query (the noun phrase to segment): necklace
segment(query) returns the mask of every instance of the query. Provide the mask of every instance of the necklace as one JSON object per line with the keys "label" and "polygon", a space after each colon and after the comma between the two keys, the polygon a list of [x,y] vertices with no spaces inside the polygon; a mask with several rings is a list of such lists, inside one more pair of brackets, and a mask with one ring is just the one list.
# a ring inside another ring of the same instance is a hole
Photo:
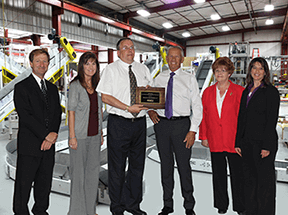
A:
{"label": "necklace", "polygon": [[85,81],[85,85],[88,90],[93,90],[93,88],[88,86],[86,82]]}

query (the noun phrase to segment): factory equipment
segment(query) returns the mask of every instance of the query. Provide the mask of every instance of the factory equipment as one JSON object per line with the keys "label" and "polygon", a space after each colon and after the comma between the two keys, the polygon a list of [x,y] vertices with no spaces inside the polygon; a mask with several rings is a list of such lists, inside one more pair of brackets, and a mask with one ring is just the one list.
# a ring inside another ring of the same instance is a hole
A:
{"label": "factory equipment", "polygon": [[244,86],[245,84],[245,80],[249,63],[250,61],[250,46],[249,42],[242,42],[238,43],[237,41],[233,43],[229,43],[229,49],[228,51],[230,60],[233,62],[235,69],[234,73],[231,75],[230,80],[235,83],[239,85]]}
{"label": "factory equipment", "polygon": [[[0,52],[0,65],[2,69],[3,82],[8,83],[4,87],[0,89],[0,123],[4,119],[15,109],[13,101],[13,96],[14,88],[15,84],[16,84],[30,75],[32,71],[31,68],[26,68],[20,65],[16,62],[9,56],[7,56],[2,52]],[[68,55],[68,53],[64,50],[60,52],[58,50],[58,44],[53,44],[49,51],[50,61],[47,73],[45,75],[45,79],[53,83],[57,82],[63,75],[63,74],[67,74],[67,67],[68,63],[72,60]],[[65,103],[66,99],[60,102],[62,106],[65,107]],[[1,87],[4,84],[0,83]],[[67,40],[67,44],[69,44]]]}
{"label": "factory equipment", "polygon": [[155,78],[158,74],[164,70],[168,69],[168,65],[166,59],[166,47],[162,46],[161,47],[157,41],[156,43],[152,45],[152,48],[156,50],[156,52],[146,52],[141,55],[145,56],[146,54],[147,58],[146,61],[143,63],[148,67],[149,71],[150,69],[151,77]]}

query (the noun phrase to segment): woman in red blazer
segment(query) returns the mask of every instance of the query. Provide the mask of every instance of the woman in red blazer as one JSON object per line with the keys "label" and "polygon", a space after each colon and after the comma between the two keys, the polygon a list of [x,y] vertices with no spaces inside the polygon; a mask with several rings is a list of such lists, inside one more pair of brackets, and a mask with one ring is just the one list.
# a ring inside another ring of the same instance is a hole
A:
{"label": "woman in red blazer", "polygon": [[213,181],[214,207],[218,209],[218,214],[224,214],[227,212],[229,201],[227,187],[227,162],[228,160],[231,179],[233,210],[241,215],[245,215],[243,183],[242,158],[235,152],[235,139],[237,127],[237,120],[242,92],[244,88],[231,82],[229,78],[234,71],[234,66],[228,57],[220,57],[212,65],[213,72],[217,82],[205,90],[202,97],[203,111],[203,118],[200,127],[199,139],[202,139],[202,146],[209,147],[211,154]]}

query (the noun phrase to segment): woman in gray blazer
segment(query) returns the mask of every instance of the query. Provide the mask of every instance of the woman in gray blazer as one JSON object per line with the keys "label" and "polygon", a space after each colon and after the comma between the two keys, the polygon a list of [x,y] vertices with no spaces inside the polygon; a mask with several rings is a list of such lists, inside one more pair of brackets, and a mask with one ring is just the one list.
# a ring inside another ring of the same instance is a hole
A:
{"label": "woman in gray blazer", "polygon": [[71,182],[69,215],[96,215],[96,204],[100,164],[100,152],[101,144],[103,139],[102,134],[102,102],[100,97],[95,90],[100,79],[99,70],[99,64],[96,55],[90,52],[85,52],[80,58],[78,66],[78,74],[70,85],[68,103],[68,115],[70,158],[70,174]]}

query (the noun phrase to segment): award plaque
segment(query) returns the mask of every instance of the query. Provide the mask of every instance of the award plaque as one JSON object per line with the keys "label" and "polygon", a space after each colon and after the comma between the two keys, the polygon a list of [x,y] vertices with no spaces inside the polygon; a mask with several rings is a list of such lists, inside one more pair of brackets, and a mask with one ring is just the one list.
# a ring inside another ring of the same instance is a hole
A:
{"label": "award plaque", "polygon": [[144,106],[145,107],[155,109],[165,109],[165,88],[155,87],[151,87],[146,89],[146,87],[137,87],[136,90],[136,104],[140,104]]}

